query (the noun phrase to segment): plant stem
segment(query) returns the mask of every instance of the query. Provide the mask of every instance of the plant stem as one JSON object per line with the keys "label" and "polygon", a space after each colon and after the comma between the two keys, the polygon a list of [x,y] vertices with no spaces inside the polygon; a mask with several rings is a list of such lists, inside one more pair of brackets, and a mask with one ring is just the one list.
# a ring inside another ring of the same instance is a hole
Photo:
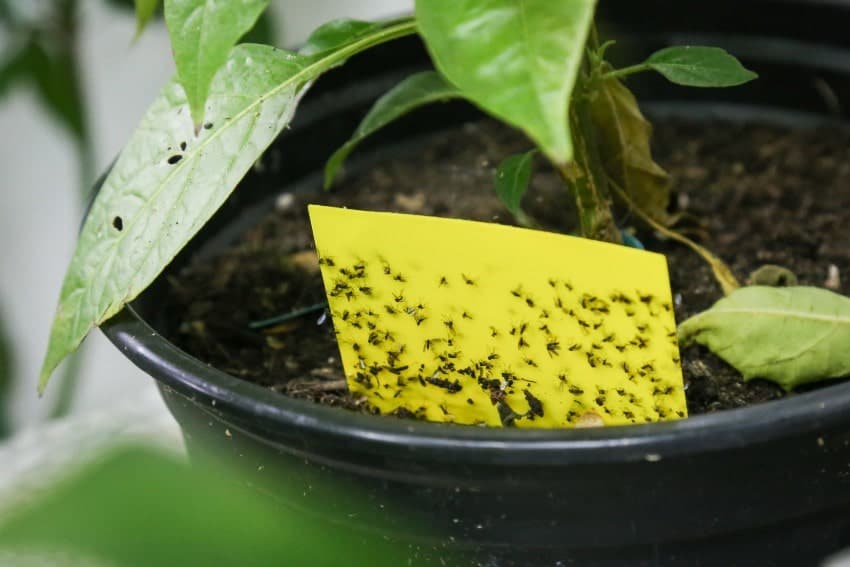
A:
{"label": "plant stem", "polygon": [[607,72],[600,76],[600,80],[621,79],[634,74],[651,70],[651,66],[645,63],[639,64]]}
{"label": "plant stem", "polygon": [[576,199],[581,234],[587,238],[618,243],[622,243],[622,238],[613,218],[611,210],[611,201],[607,185],[607,177],[601,162],[590,113],[590,100],[587,95],[587,84],[580,84],[570,112],[571,129],[574,146],[574,161],[566,166],[559,169],[560,174],[572,188]]}
{"label": "plant stem", "polygon": [[609,180],[612,187],[629,207],[635,213],[647,224],[660,233],[689,247],[698,254],[708,263],[712,270],[716,280],[723,290],[725,296],[740,288],[740,284],[728,266],[718,257],[705,248],[699,245],[678,232],[665,226],[654,219],[647,213],[641,209],[630,199],[625,190],[618,186],[613,180]]}

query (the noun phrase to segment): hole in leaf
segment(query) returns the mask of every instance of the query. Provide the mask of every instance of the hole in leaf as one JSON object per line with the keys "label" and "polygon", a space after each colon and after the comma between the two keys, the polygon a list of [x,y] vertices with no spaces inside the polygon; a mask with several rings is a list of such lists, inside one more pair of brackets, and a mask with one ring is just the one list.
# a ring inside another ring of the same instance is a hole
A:
{"label": "hole in leaf", "polygon": [[123,230],[123,221],[121,217],[119,216],[114,217],[114,218],[112,222],[112,226],[119,232]]}
{"label": "hole in leaf", "polygon": [[177,163],[181,160],[183,156],[179,154],[175,154],[168,158],[167,163],[171,165],[173,165]]}

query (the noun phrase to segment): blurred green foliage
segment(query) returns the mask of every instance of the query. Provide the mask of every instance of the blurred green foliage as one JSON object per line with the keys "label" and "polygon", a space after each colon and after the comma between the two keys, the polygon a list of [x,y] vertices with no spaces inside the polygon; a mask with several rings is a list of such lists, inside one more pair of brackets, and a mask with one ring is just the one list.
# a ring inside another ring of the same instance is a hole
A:
{"label": "blurred green foliage", "polygon": [[67,557],[90,558],[115,567],[157,565],[238,565],[242,567],[271,565],[316,566],[348,565],[378,567],[408,565],[407,548],[386,541],[381,537],[369,537],[337,528],[284,507],[275,500],[243,486],[231,471],[213,465],[191,466],[170,455],[147,448],[125,448],[113,452],[61,483],[34,502],[0,520],[0,554],[14,559],[16,553],[60,552]]}

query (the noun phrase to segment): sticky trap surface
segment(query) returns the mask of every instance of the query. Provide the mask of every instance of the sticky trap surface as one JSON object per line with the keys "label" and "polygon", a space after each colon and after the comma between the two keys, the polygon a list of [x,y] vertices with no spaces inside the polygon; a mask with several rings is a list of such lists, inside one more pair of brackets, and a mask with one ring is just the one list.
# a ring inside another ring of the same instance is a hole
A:
{"label": "sticky trap surface", "polygon": [[376,412],[464,424],[511,425],[530,427],[564,427],[596,421],[607,425],[650,422],[687,416],[666,259],[658,254],[580,238],[487,223],[392,213],[378,213],[311,205],[309,211],[347,382],[352,393],[365,396]]}

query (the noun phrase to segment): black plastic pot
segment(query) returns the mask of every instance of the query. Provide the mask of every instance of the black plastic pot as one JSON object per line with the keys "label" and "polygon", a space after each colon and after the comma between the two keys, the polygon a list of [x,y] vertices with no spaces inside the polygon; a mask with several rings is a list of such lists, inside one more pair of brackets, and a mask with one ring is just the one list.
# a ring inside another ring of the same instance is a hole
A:
{"label": "black plastic pot", "polygon": [[[809,565],[850,543],[850,382],[754,407],[669,423],[587,430],[530,431],[442,425],[360,415],[287,398],[204,365],[162,338],[161,296],[168,290],[162,277],[146,294],[103,327],[107,335],[134,363],[155,377],[168,405],[183,428],[191,453],[219,452],[244,465],[246,479],[281,499],[281,505],[307,511],[313,498],[343,484],[350,496],[336,496],[331,513],[323,512],[336,529],[373,529],[412,545],[411,557],[463,549],[483,565],[649,564],[678,565]],[[710,2],[603,0],[600,12],[621,39],[630,60],[671,43],[711,44],[729,48],[762,76],[746,88],[701,91],[673,87],[651,76],[632,82],[645,106],[658,114],[681,114],[705,119],[762,120],[810,124],[827,121],[837,102],[850,105],[850,3],[836,1],[718,0]],[[428,64],[418,41],[405,40],[358,57],[320,81],[303,106],[293,126],[270,149],[262,172],[253,171],[211,224],[171,268],[176,270],[192,254],[217,250],[268,207],[269,199],[286,187],[318,188],[317,172],[330,152],[348,136],[372,100],[401,77]],[[392,127],[369,144],[386,153],[419,136],[475,116],[475,111],[461,103],[427,109]]]}

